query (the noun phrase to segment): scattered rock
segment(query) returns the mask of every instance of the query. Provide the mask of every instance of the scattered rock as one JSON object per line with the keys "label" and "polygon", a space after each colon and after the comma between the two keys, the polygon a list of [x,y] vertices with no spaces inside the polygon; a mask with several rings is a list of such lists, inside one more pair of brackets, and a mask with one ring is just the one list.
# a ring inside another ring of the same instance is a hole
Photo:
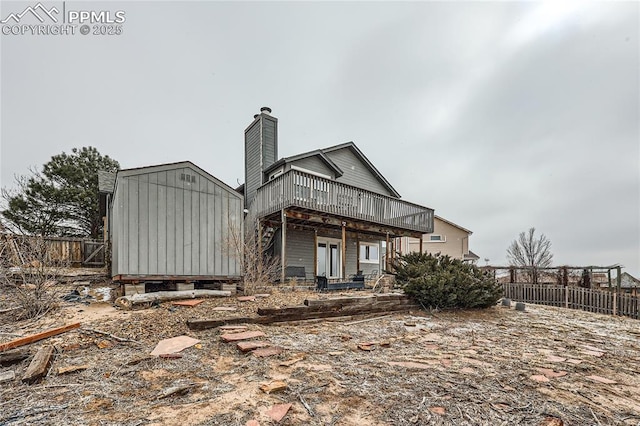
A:
{"label": "scattered rock", "polygon": [[600,383],[605,384],[615,384],[618,383],[614,380],[609,379],[602,377],[594,375],[590,375],[592,376],[587,376],[587,378]]}
{"label": "scattered rock", "polygon": [[8,370],[10,371],[1,372],[0,375],[0,383],[14,380],[15,378],[15,372],[12,370]]}
{"label": "scattered rock", "polygon": [[220,335],[221,339],[225,342],[230,342],[234,341],[247,340],[259,337],[263,337],[267,335],[260,331],[248,331],[244,332]]}
{"label": "scattered rock", "polygon": [[306,354],[299,354],[285,361],[282,361],[279,365],[284,367],[288,367],[296,363],[305,359],[306,358]]}
{"label": "scattered rock", "polygon": [[279,404],[275,405],[265,412],[267,415],[276,422],[280,422],[286,415],[292,406],[292,403],[287,403],[283,404]]}
{"label": "scattered rock", "polygon": [[562,420],[558,418],[550,416],[548,417],[547,417],[541,422],[539,426],[564,426],[564,424]]}
{"label": "scattered rock", "polygon": [[429,407],[429,409],[432,413],[440,415],[444,415],[446,413],[446,409],[443,407],[439,406],[435,406],[433,407]]}
{"label": "scattered rock", "polygon": [[163,354],[167,354],[176,353],[181,351],[187,348],[195,345],[201,341],[184,335],[168,339],[161,340],[149,355],[156,356]]}
{"label": "scattered rock", "polygon": [[261,384],[260,389],[264,392],[268,394],[274,392],[282,391],[286,389],[287,389],[288,384],[283,381],[277,380],[267,383]]}
{"label": "scattered rock", "polygon": [[544,375],[533,375],[529,377],[531,380],[542,383],[550,382],[550,379],[548,378]]}
{"label": "scattered rock", "polygon": [[417,362],[409,361],[405,361],[403,362],[388,362],[389,365],[395,366],[399,366],[412,369],[428,369],[433,368],[432,365]]}
{"label": "scattered rock", "polygon": [[565,371],[561,371],[557,372],[551,369],[543,368],[536,368],[537,371],[541,373],[548,378],[556,378],[566,376],[568,373]]}
{"label": "scattered rock", "polygon": [[268,346],[270,347],[266,347],[253,350],[252,353],[254,356],[261,357],[267,357],[277,355],[282,353],[286,350],[284,348],[276,346]]}
{"label": "scattered rock", "polygon": [[267,347],[271,345],[269,342],[261,341],[241,341],[237,343],[237,345],[238,349],[243,352],[248,352],[253,351],[256,349]]}

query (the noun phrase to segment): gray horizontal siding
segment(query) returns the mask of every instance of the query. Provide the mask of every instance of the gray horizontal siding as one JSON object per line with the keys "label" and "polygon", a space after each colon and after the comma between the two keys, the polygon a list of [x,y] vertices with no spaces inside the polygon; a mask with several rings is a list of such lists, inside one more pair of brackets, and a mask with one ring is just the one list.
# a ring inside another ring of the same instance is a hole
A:
{"label": "gray horizontal siding", "polygon": [[305,169],[311,171],[322,174],[327,175],[334,179],[335,173],[317,156],[313,156],[305,158],[293,161],[288,165],[294,165]]}
{"label": "gray horizontal siding", "polygon": [[382,194],[394,196],[366,166],[360,160],[348,147],[334,151],[325,153],[343,172],[343,175],[337,178],[336,181]]}
{"label": "gray horizontal siding", "polygon": [[262,183],[261,152],[260,129],[260,121],[258,120],[246,131],[245,136],[245,202],[248,206],[255,195],[256,190]]}
{"label": "gray horizontal siding", "polygon": [[[310,230],[301,230],[288,228],[287,233],[286,266],[303,266],[308,277],[315,275],[316,269],[314,262],[315,256],[314,235],[314,231]],[[346,240],[346,270],[347,278],[352,275],[357,273],[358,241],[363,242],[377,243],[381,251],[380,240],[370,237],[361,235],[357,238],[350,233]],[[384,254],[380,251],[379,263],[360,263],[360,269],[365,274],[369,274],[375,271],[380,272]],[[318,238],[329,238],[341,240],[341,231],[335,230],[326,230],[320,229],[318,232]],[[277,250],[276,254],[279,254],[280,245],[277,237]]]}
{"label": "gray horizontal siding", "polygon": [[229,232],[241,232],[242,202],[238,195],[208,178],[196,170],[188,167],[182,167],[171,170],[119,177],[113,202],[112,233],[112,275],[162,275],[240,276],[240,271],[238,263],[225,247],[229,243]]}
{"label": "gray horizontal siding", "polygon": [[315,273],[315,268],[314,259],[315,255],[314,242],[314,232],[309,230],[298,230],[289,228],[287,231],[286,258],[286,266],[301,266],[305,268],[305,273],[307,277],[312,277]]}
{"label": "gray horizontal siding", "polygon": [[277,160],[277,120],[272,117],[262,115],[262,124],[263,128],[262,135],[263,140],[262,141],[262,171],[267,168]]}

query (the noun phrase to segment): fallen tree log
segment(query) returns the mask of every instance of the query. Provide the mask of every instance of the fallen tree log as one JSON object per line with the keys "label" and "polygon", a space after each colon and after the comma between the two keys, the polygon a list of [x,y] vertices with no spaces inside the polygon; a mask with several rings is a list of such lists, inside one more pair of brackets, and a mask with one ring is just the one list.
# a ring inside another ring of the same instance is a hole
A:
{"label": "fallen tree log", "polygon": [[53,329],[47,331],[32,335],[20,338],[7,342],[0,344],[0,352],[28,344],[59,334],[66,332],[70,330],[75,329],[80,327],[80,323],[74,323],[65,326]]}
{"label": "fallen tree log", "polygon": [[202,330],[226,325],[243,323],[264,324],[269,324],[281,322],[299,321],[316,319],[363,315],[379,313],[402,312],[421,309],[420,306],[410,302],[401,301],[400,303],[381,303],[377,305],[352,306],[339,309],[329,309],[325,310],[313,309],[306,307],[295,307],[285,310],[281,313],[276,313],[254,317],[232,317],[217,319],[193,320],[187,320],[188,327],[193,330]]}
{"label": "fallen tree log", "polygon": [[136,294],[128,296],[123,296],[116,299],[115,304],[124,309],[131,309],[156,302],[161,302],[199,298],[222,297],[231,297],[231,291],[215,290],[209,290],[199,289],[197,290],[169,291],[164,291],[149,293]]}

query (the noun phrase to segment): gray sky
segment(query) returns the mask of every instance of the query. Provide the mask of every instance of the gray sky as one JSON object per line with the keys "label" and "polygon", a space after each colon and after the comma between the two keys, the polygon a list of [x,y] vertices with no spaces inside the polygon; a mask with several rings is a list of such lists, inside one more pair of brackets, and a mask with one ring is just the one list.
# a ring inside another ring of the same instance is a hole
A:
{"label": "gray sky", "polygon": [[[122,35],[0,35],[1,185],[11,185],[13,177],[47,161],[53,155],[89,144],[118,160],[123,168],[190,160],[232,186],[243,181],[243,131],[261,106],[270,106],[279,121],[279,156],[285,156],[353,140],[406,200],[434,208],[439,215],[473,231],[470,249],[493,264],[506,264],[506,247],[520,232],[534,226],[552,240],[555,264],[602,265],[621,263],[635,276],[640,276],[640,48],[639,3],[477,2],[363,3],[81,2],[65,2],[66,10],[126,11]],[[1,19],[38,2],[1,2]],[[62,2],[43,2],[44,6],[62,8]]]}

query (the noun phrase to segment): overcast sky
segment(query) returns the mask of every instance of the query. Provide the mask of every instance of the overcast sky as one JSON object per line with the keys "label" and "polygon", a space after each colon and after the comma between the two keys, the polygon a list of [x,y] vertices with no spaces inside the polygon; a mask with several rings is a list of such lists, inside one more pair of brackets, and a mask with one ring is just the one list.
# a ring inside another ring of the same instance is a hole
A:
{"label": "overcast sky", "polygon": [[[479,2],[360,3],[66,2],[65,10],[125,11],[122,35],[0,35],[1,186],[11,185],[14,174],[23,174],[61,152],[90,145],[118,160],[123,168],[190,160],[232,186],[243,181],[243,132],[261,106],[270,106],[279,121],[279,155],[286,156],[353,140],[406,200],[434,208],[437,214],[472,231],[470,249],[493,264],[506,264],[506,248],[519,233],[533,226],[552,240],[555,265],[623,264],[628,272],[640,276],[640,92],[639,3]],[[1,19],[38,2],[1,2]],[[62,8],[62,2],[43,2],[43,6]]]}

